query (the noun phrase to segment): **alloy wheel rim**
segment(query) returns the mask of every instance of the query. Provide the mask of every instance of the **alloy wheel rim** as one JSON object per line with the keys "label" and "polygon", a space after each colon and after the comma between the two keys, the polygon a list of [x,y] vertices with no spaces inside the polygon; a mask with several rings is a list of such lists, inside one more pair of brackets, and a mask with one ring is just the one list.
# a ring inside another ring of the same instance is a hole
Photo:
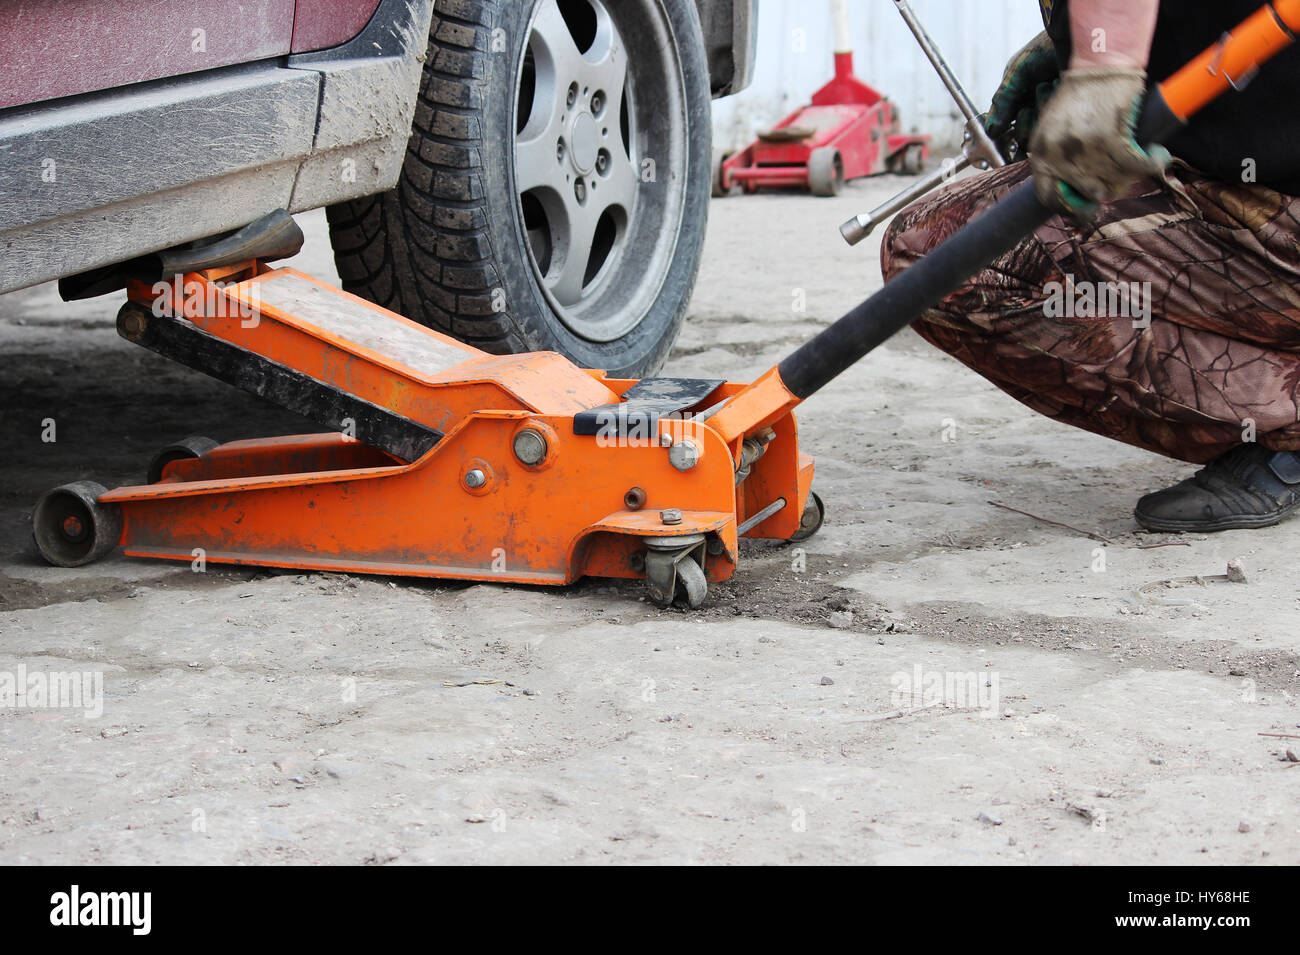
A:
{"label": "alloy wheel rim", "polygon": [[[665,229],[679,229],[682,220],[680,175],[665,183],[654,174],[659,163],[642,155],[647,133],[637,95],[661,92],[665,119],[681,109],[682,93],[665,77],[662,90],[639,90],[633,56],[666,56],[679,69],[671,43],[643,28],[632,33],[620,27],[605,0],[541,0],[533,14],[517,77],[514,155],[514,187],[525,242],[536,281],[553,311],[571,331],[593,342],[612,342],[635,328],[648,308],[644,293],[632,286],[650,286],[653,293],[662,282],[674,243],[659,242]],[[616,9],[626,18],[631,7],[661,31],[668,30],[657,0]],[[685,154],[684,137],[656,136],[656,145],[668,146],[667,160],[681,162]],[[666,74],[662,64],[649,63],[639,72],[644,84]],[[658,239],[645,233],[659,219]]]}

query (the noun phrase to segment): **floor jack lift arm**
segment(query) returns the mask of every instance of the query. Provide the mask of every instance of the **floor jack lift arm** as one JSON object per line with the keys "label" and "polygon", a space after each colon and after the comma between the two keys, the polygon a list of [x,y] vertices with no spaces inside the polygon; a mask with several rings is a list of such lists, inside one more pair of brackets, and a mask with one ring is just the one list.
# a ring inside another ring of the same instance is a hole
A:
{"label": "floor jack lift arm", "polygon": [[[205,265],[167,285],[133,281],[118,322],[123,337],[337,428],[335,433],[232,442],[191,442],[165,449],[150,469],[152,483],[109,491],[88,481],[66,485],[44,494],[33,513],[33,532],[42,555],[59,566],[80,566],[122,545],[128,555],[220,563],[561,585],[586,575],[645,580],[652,600],[700,606],[710,583],[728,579],[736,570],[740,536],[803,541],[819,529],[824,510],[811,488],[813,461],[800,451],[792,409],[1042,224],[1051,214],[1026,183],[750,385],[695,379],[616,380],[550,353],[510,356],[489,355],[290,269],[271,269],[258,260]],[[1276,0],[1151,93],[1139,127],[1143,143],[1164,140],[1215,97],[1250,80],[1260,64],[1294,41],[1300,25],[1300,0]]]}

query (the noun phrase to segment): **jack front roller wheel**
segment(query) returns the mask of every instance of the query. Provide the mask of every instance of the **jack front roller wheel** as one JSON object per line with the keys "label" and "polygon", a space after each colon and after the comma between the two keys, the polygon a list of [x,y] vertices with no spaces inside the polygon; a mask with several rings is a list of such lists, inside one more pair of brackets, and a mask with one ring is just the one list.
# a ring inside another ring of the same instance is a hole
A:
{"label": "jack front roller wheel", "polygon": [[723,167],[724,163],[730,158],[730,154],[716,150],[713,155],[712,176],[712,197],[721,198],[730,195],[732,185]]}
{"label": "jack front roller wheel", "polygon": [[840,194],[844,184],[844,167],[840,152],[835,148],[827,146],[812,150],[808,162],[808,174],[811,191],[817,196],[830,197]]}
{"label": "jack front roller wheel", "polygon": [[788,540],[792,543],[797,543],[810,539],[821,529],[825,515],[824,501],[814,492],[810,492],[801,518],[800,529]]}
{"label": "jack front roller wheel", "polygon": [[174,461],[197,458],[218,447],[218,443],[210,438],[199,436],[191,436],[162,449],[153,458],[147,471],[147,484],[155,484],[161,481],[165,467]]}
{"label": "jack front roller wheel", "polygon": [[49,491],[40,498],[32,514],[33,535],[40,554],[52,565],[64,567],[78,567],[102,558],[116,546],[122,534],[122,518],[120,509],[116,504],[101,504],[98,498],[108,490],[95,482],[81,481],[64,485]]}

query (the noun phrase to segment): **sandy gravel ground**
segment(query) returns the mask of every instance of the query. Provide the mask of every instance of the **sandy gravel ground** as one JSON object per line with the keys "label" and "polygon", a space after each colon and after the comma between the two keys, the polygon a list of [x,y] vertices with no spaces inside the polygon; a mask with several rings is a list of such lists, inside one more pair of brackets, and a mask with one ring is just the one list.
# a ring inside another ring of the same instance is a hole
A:
{"label": "sandy gravel ground", "polygon": [[[318,429],[119,340],[113,329],[116,297],[64,305],[47,286],[0,297],[3,456],[0,474],[0,673],[102,672],[103,715],[48,708],[0,708],[0,863],[714,863],[1300,863],[1299,774],[1284,754],[1300,742],[1260,734],[1299,734],[1296,565],[1300,564],[1300,525],[1179,540],[1135,534],[1133,500],[1190,469],[1038,418],[909,333],[851,370],[799,413],[829,514],[823,533],[803,546],[749,543],[741,571],[698,612],[656,610],[634,585],[591,580],[561,591],[178,566],[119,558],[76,571],[44,567],[30,545],[28,511],[43,490],[72,479],[134,484],[156,447],[194,432],[224,440]],[[835,225],[900,186],[893,177],[854,185],[836,201],[786,195],[714,202],[705,271],[668,373],[751,378],[880,284],[874,245],[847,249]],[[304,217],[311,245],[294,265],[333,278],[320,213]],[[1138,589],[1164,579],[1222,574],[1232,558],[1244,561],[1249,582]],[[1091,531],[1099,540],[990,505],[992,500]],[[42,441],[46,418],[55,421],[57,441]]]}

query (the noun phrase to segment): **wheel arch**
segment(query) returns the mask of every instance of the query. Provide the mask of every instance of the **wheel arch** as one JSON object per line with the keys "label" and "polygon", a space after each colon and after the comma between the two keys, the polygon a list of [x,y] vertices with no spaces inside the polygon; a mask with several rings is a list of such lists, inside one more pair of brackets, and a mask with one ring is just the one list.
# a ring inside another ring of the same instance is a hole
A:
{"label": "wheel arch", "polygon": [[735,94],[749,86],[752,81],[757,41],[758,0],[696,0],[708,57],[711,91],[715,99]]}

